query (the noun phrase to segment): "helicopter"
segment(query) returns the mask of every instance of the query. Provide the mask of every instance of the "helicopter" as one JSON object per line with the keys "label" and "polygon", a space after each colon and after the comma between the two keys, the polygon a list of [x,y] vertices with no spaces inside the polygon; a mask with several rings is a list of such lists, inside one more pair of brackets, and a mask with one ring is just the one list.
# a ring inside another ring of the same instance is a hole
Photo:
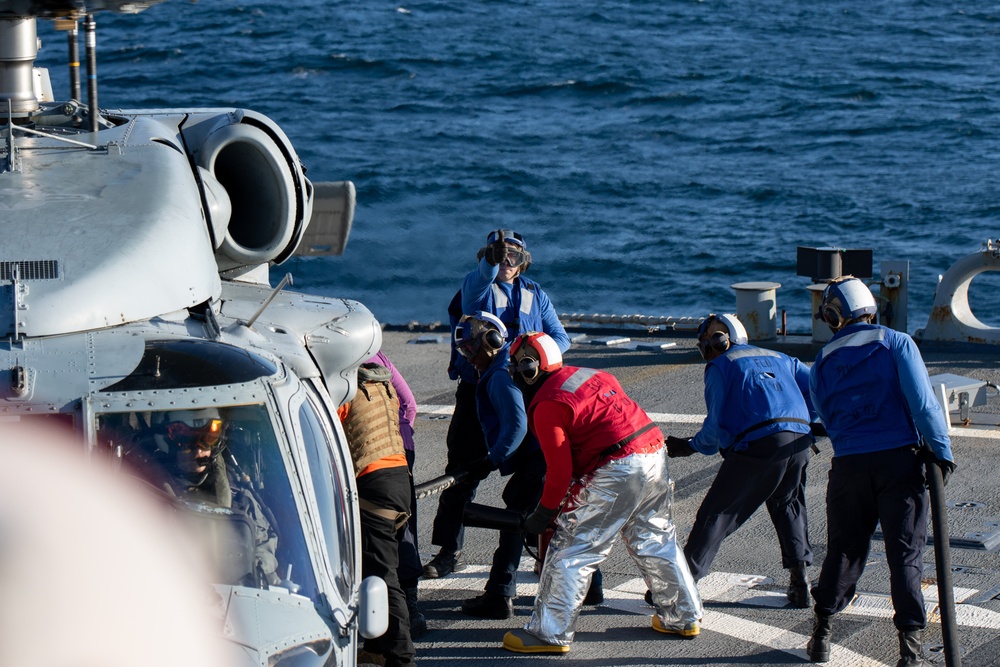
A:
{"label": "helicopter", "polygon": [[[87,463],[133,478],[194,536],[210,568],[220,632],[246,665],[355,665],[359,637],[377,637],[386,630],[387,604],[384,581],[361,577],[358,497],[348,447],[335,410],[355,395],[357,367],[380,349],[381,325],[359,301],[290,292],[291,275],[272,288],[268,270],[294,255],[341,254],[353,220],[356,192],[351,182],[313,183],[307,177],[290,140],[272,119],[246,108],[102,111],[98,105],[95,60],[96,12],[138,13],[161,0],[0,0],[0,331],[0,421],[44,425],[72,435]],[[37,67],[39,20],[51,20],[68,35],[71,90],[67,99],[56,101],[46,69]],[[211,465],[215,494],[188,495],[196,487]],[[83,21],[87,90],[80,85],[78,40]],[[211,453],[185,463],[196,441],[211,444]]]}

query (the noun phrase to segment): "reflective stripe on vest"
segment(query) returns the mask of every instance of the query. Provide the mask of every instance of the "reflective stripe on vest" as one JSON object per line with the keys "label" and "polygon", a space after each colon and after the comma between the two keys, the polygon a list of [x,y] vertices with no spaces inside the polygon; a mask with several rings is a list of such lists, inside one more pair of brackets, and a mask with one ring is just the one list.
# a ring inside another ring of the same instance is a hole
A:
{"label": "reflective stripe on vest", "polygon": [[726,357],[731,360],[747,357],[759,357],[763,356],[780,357],[780,353],[768,349],[745,346],[740,346],[731,349],[725,353]]}
{"label": "reflective stripe on vest", "polygon": [[[524,287],[518,284],[513,287],[520,292],[520,306],[519,311],[524,314],[530,314],[533,304],[534,294],[532,290],[523,288]],[[491,286],[497,311],[501,311],[509,306],[509,301],[506,293],[497,283],[493,283]]]}
{"label": "reflective stripe on vest", "polygon": [[821,350],[821,355],[824,357],[837,350],[844,347],[860,347],[867,344],[884,340],[885,336],[884,330],[880,329],[872,329],[852,333],[830,343]]}
{"label": "reflective stripe on vest", "polygon": [[570,393],[574,393],[588,380],[597,374],[597,370],[586,368],[579,368],[574,372],[560,385],[559,389]]}

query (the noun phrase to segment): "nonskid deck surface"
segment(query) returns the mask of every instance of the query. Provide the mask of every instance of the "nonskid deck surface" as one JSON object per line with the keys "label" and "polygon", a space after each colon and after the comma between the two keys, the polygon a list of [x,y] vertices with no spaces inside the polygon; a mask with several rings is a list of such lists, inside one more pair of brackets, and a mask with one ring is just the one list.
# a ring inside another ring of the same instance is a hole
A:
{"label": "nonskid deck surface", "polygon": [[[522,665],[555,660],[564,665],[595,667],[606,665],[774,665],[807,663],[804,650],[811,628],[812,611],[787,607],[784,596],[787,573],[781,567],[776,537],[766,512],[762,509],[724,543],[709,575],[698,584],[706,607],[699,638],[684,641],[650,629],[652,609],[641,600],[646,588],[620,543],[603,566],[605,602],[597,607],[584,607],[570,653],[558,657],[518,655],[500,648],[504,633],[527,622],[537,584],[530,557],[525,556],[519,575],[514,619],[504,621],[476,620],[461,614],[460,602],[483,592],[497,533],[479,528],[468,529],[463,557],[467,568],[441,580],[421,580],[419,591],[430,631],[416,642],[418,661],[424,667],[464,663]],[[951,553],[963,666],[1000,665],[1000,478],[997,474],[1000,430],[956,427],[952,430],[953,447],[959,467],[946,488],[952,549]],[[631,344],[607,345],[617,337],[604,335],[581,336],[566,355],[567,364],[610,370],[667,434],[690,436],[697,432],[704,414],[703,364],[689,336],[636,340]],[[447,331],[385,331],[383,348],[406,378],[418,402],[415,481],[419,483],[443,474],[446,456],[445,439],[456,388],[446,374],[449,352]],[[877,536],[854,603],[835,619],[831,665],[895,665],[898,655],[883,544]],[[674,517],[682,544],[699,505],[722,459],[696,455],[669,461],[675,485]],[[825,489],[831,454],[830,441],[821,438],[808,471],[807,500],[811,538],[816,558],[809,574],[815,579],[826,546]],[[1000,384],[1000,349],[971,351],[924,350],[930,374],[949,373]],[[933,664],[943,664],[933,548],[925,551],[925,593],[929,622],[924,640]],[[438,549],[429,542],[438,496],[429,496],[418,501],[420,547],[425,563]],[[502,480],[495,474],[482,484],[476,502],[501,507]],[[779,348],[811,360],[814,348],[807,340],[790,338]],[[990,389],[988,405],[975,411],[1000,414],[1000,399]]]}

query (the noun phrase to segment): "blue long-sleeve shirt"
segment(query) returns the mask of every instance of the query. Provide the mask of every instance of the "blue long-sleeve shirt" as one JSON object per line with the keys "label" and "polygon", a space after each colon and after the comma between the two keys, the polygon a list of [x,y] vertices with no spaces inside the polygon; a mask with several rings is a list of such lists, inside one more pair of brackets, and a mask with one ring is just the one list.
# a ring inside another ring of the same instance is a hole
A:
{"label": "blue long-sleeve shirt", "polygon": [[[484,371],[477,386],[477,409],[486,439],[488,450],[488,457],[493,465],[499,467],[502,474],[509,472],[505,464],[523,442],[528,432],[527,416],[521,392],[516,386],[507,370],[509,345],[505,345],[498,353],[491,366]],[[532,443],[537,447],[537,442],[531,437]]]}
{"label": "blue long-sleeve shirt", "polygon": [[[701,429],[691,441],[691,447],[701,453],[710,455],[721,451],[745,449],[751,441],[783,430],[805,434],[811,432],[808,423],[814,414],[809,395],[809,368],[798,360],[778,352],[747,345],[734,345],[724,354],[706,364],[704,380],[707,414]],[[767,423],[771,419],[784,420]]]}
{"label": "blue long-sleeve shirt", "polygon": [[530,331],[541,331],[553,338],[562,353],[568,350],[571,344],[570,340],[554,309],[548,296],[536,282],[519,275],[511,283],[495,282],[500,269],[481,259],[476,270],[466,275],[462,287],[462,308],[464,314],[471,314],[481,310],[496,314],[505,324],[518,323],[518,331],[509,331],[510,337]]}
{"label": "blue long-sleeve shirt", "polygon": [[934,394],[928,373],[915,342],[907,335],[879,325],[859,323],[847,326],[835,335],[819,354],[810,374],[810,389],[815,407],[827,430],[836,456],[880,451],[916,444],[918,431],[938,459],[953,461],[947,427],[941,406]]}

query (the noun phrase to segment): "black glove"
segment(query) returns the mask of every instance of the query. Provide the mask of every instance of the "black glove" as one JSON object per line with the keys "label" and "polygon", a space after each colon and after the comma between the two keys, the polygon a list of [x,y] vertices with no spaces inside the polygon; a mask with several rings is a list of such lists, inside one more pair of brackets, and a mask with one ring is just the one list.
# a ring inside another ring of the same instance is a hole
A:
{"label": "black glove", "polygon": [[942,486],[947,486],[950,475],[954,472],[957,467],[955,463],[947,460],[938,460],[935,462],[941,470],[942,478]]}
{"label": "black glove", "polygon": [[680,438],[672,436],[667,436],[666,442],[668,457],[683,457],[692,455],[696,452],[690,445],[691,438]]}
{"label": "black glove", "polygon": [[487,456],[481,458],[464,464],[460,470],[466,473],[466,481],[481,481],[487,478],[491,472],[497,469]]}
{"label": "black glove", "polygon": [[484,248],[484,256],[487,262],[492,266],[497,266],[505,259],[508,250],[506,245],[503,240],[498,240]]}
{"label": "black glove", "polygon": [[526,533],[538,535],[542,534],[553,520],[559,513],[558,509],[551,509],[544,507],[540,502],[536,508],[523,522],[523,528]]}
{"label": "black glove", "polygon": [[828,437],[828,434],[824,424],[821,422],[809,422],[810,430],[812,435],[816,437]]}
{"label": "black glove", "polygon": [[[948,481],[950,476],[957,466],[953,462],[941,459],[937,459],[933,454],[928,454],[925,460],[925,465],[936,465],[940,468],[942,480],[942,487],[947,486]],[[928,474],[930,474],[930,470],[928,467]]]}

